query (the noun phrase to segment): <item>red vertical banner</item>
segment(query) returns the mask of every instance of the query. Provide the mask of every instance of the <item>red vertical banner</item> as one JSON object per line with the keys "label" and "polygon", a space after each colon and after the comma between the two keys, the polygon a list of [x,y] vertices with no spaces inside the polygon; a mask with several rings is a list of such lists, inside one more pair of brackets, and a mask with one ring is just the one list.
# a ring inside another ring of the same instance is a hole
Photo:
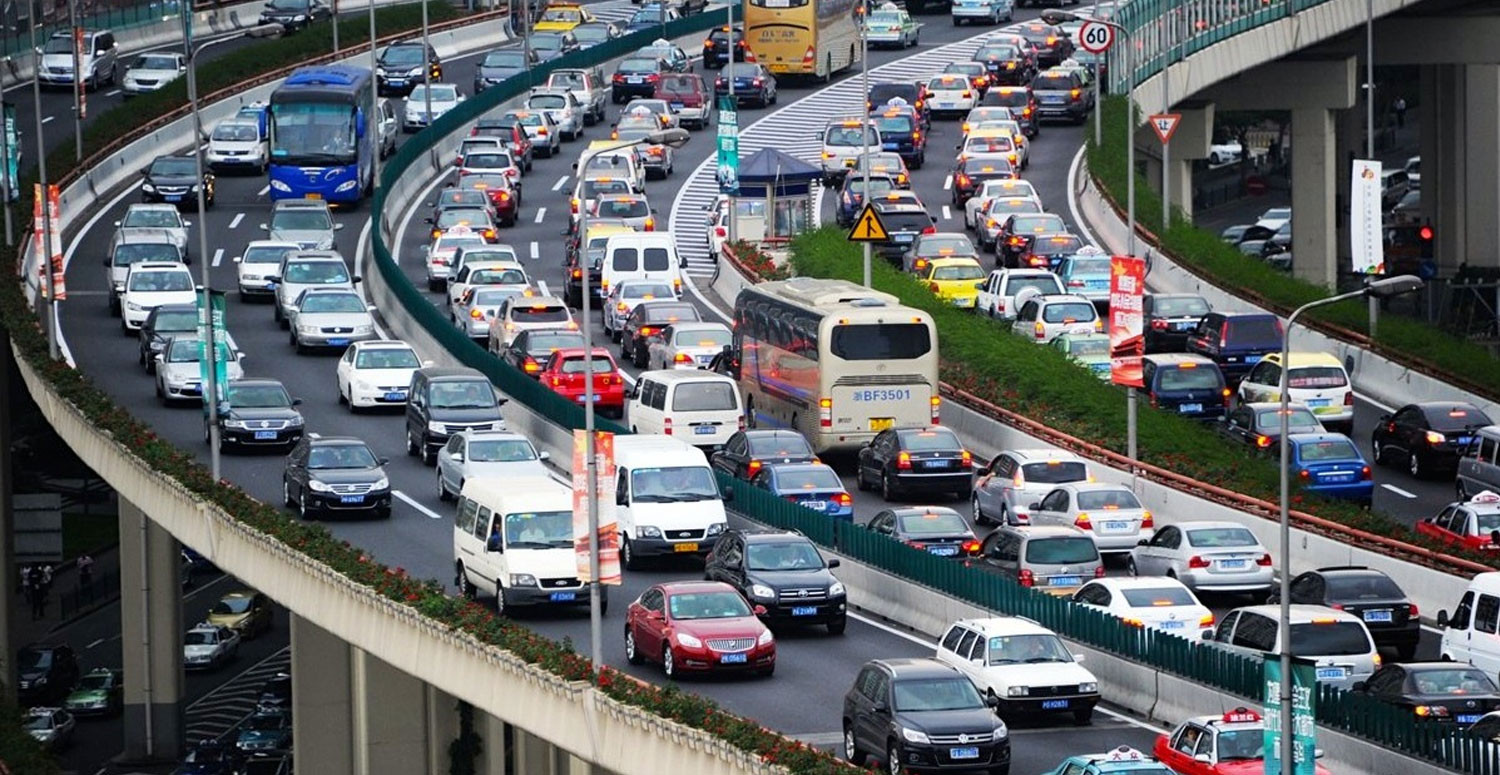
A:
{"label": "red vertical banner", "polygon": [[1142,358],[1144,351],[1143,326],[1144,260],[1131,256],[1112,256],[1109,304],[1109,332],[1111,352],[1111,381],[1118,385],[1143,387]]}
{"label": "red vertical banner", "polygon": [[37,182],[34,186],[33,199],[33,230],[30,248],[32,264],[35,268],[37,280],[42,297],[46,298],[49,288],[45,273],[48,262],[45,258],[44,226],[43,209],[47,200],[41,184]]}
{"label": "red vertical banner", "polygon": [[75,87],[78,99],[79,120],[86,118],[86,97],[87,89],[85,75],[80,69],[81,64],[87,57],[84,48],[86,40],[84,27],[80,26],[74,28],[74,73]]}
{"label": "red vertical banner", "polygon": [[[596,430],[595,437],[596,489],[598,504],[598,534],[601,583],[607,585],[621,585],[620,544],[618,525],[615,514],[616,470],[613,445],[614,434]],[[591,549],[588,522],[588,496],[586,431],[575,429],[572,461],[573,529],[576,573],[579,579],[585,581],[592,580],[590,561]]]}
{"label": "red vertical banner", "polygon": [[50,226],[51,264],[53,275],[53,286],[57,301],[66,300],[67,296],[65,279],[60,218],[60,190],[57,184],[50,184],[47,190],[47,203]]}

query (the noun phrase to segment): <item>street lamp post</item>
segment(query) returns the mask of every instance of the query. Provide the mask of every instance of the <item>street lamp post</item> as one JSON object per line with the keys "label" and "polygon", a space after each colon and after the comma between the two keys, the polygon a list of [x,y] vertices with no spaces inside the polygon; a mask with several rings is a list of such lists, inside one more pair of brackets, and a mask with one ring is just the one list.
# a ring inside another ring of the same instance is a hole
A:
{"label": "street lamp post", "polygon": [[[1279,501],[1280,559],[1279,597],[1280,611],[1279,632],[1281,735],[1280,770],[1283,775],[1294,774],[1294,744],[1292,702],[1293,691],[1292,658],[1290,647],[1290,559],[1291,545],[1289,515],[1289,474],[1290,451],[1288,442],[1290,401],[1287,368],[1282,368],[1279,384],[1280,497]],[[1301,315],[1308,310],[1366,296],[1374,300],[1416,291],[1425,284],[1418,276],[1400,275],[1373,281],[1361,289],[1310,302],[1296,309],[1286,320],[1280,361],[1283,365],[1289,363],[1290,339],[1294,324]]]}
{"label": "street lamp post", "polygon": [[[595,366],[591,320],[591,280],[589,259],[587,202],[580,202],[577,230],[578,238],[578,264],[581,280],[581,326],[586,367],[584,396],[585,430],[585,478],[590,554],[590,657],[595,671],[602,670],[602,620],[599,541],[599,512],[595,434],[596,423],[594,381]],[[666,145],[679,149],[691,138],[687,130],[673,128],[653,132],[643,137],[585,151],[578,162],[577,173],[581,180],[587,172],[589,163],[598,155],[641,145]]]}
{"label": "street lamp post", "polygon": [[[1366,72],[1364,93],[1366,105],[1366,158],[1372,162],[1375,158],[1374,101],[1375,93],[1374,68],[1373,19],[1374,15],[1373,0],[1366,0],[1367,17],[1365,26],[1366,42]],[[1379,299],[1372,295],[1368,301],[1368,320],[1369,336],[1373,339],[1376,335],[1379,307]]]}
{"label": "street lamp post", "polygon": [[422,40],[424,51],[422,59],[424,63],[423,86],[425,102],[426,125],[430,126],[433,122],[431,92],[433,63],[430,53],[431,52],[429,34],[429,14],[428,10],[429,0],[422,0],[421,7]]}
{"label": "street lamp post", "polygon": [[[868,104],[870,97],[868,33],[868,0],[861,7],[860,21],[861,59],[861,87],[867,106],[862,110],[863,118],[861,123],[862,141],[861,163],[862,167],[862,190],[861,197],[864,207],[870,206],[870,175],[871,165],[869,160],[871,127],[870,113],[873,106]],[[862,241],[863,286],[867,288],[872,287],[872,244],[868,241]]]}

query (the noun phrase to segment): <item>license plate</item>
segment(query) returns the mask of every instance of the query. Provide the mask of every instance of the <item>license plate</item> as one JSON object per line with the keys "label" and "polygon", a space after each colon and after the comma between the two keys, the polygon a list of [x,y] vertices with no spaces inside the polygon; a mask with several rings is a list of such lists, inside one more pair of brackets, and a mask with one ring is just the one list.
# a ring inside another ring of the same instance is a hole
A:
{"label": "license plate", "polygon": [[1331,483],[1339,483],[1348,482],[1353,480],[1353,474],[1340,473],[1338,474],[1326,474],[1321,476],[1321,481]]}
{"label": "license plate", "polygon": [[938,461],[928,461],[924,463],[924,468],[931,469],[936,469],[947,468],[949,465],[949,461],[943,460]]}
{"label": "license plate", "polygon": [[802,501],[800,505],[813,510],[820,511],[825,511],[828,505],[828,501],[818,500],[809,500],[807,501]]}
{"label": "license plate", "polygon": [[1239,570],[1246,567],[1248,561],[1243,559],[1228,559],[1217,561],[1220,569],[1229,570]]}
{"label": "license plate", "polygon": [[1061,587],[1070,586],[1079,586],[1082,582],[1082,578],[1078,576],[1056,576],[1048,578],[1048,585]]}
{"label": "license plate", "polygon": [[334,339],[329,339],[328,344],[332,346],[343,346],[348,344],[349,340],[346,338],[338,338]]}
{"label": "license plate", "polygon": [[1344,668],[1340,667],[1321,667],[1316,669],[1316,680],[1340,680],[1346,677],[1346,672]]}
{"label": "license plate", "polygon": [[1180,621],[1165,621],[1160,623],[1160,626],[1164,629],[1169,630],[1182,629],[1185,625],[1185,623]]}
{"label": "license plate", "polygon": [[1324,407],[1328,406],[1330,402],[1329,399],[1310,399],[1306,402],[1309,407]]}
{"label": "license plate", "polygon": [[1187,322],[1179,322],[1173,324],[1173,330],[1179,331],[1190,330],[1196,326],[1196,322],[1189,321]]}
{"label": "license plate", "polygon": [[165,201],[172,202],[179,202],[183,199],[183,195],[178,194],[176,195],[164,195]]}
{"label": "license plate", "polygon": [[914,235],[911,234],[901,233],[892,235],[892,241],[898,243],[908,243],[914,240]]}
{"label": "license plate", "polygon": [[882,143],[882,150],[899,150],[899,143]]}
{"label": "license plate", "polygon": [[627,77],[627,83],[638,84],[643,82],[641,77],[630,76],[632,77]]}
{"label": "license plate", "polygon": [[314,200],[319,200],[323,198],[320,193],[307,193],[304,198]]}
{"label": "license plate", "polygon": [[387,79],[388,84],[394,86],[403,86],[405,83],[405,79],[389,78],[391,79]]}
{"label": "license plate", "polygon": [[1201,403],[1194,403],[1190,404],[1179,404],[1179,411],[1182,413],[1197,413],[1202,411],[1203,407]]}
{"label": "license plate", "polygon": [[1064,98],[1058,97],[1045,97],[1041,100],[1043,104],[1062,104],[1065,102]]}
{"label": "license plate", "polygon": [[1244,361],[1248,364],[1254,364],[1258,363],[1262,360],[1263,356],[1259,355],[1251,355],[1245,357]]}
{"label": "license plate", "polygon": [[726,664],[745,663],[748,661],[748,655],[744,653],[735,653],[733,654],[722,654],[720,658],[721,662]]}
{"label": "license plate", "polygon": [[701,425],[699,426],[695,426],[694,434],[701,435],[710,435],[716,432],[717,428],[716,426],[706,425]]}
{"label": "license plate", "polygon": [[892,428],[894,424],[894,418],[871,418],[869,421],[869,427],[871,431],[878,432]]}
{"label": "license plate", "polygon": [[964,747],[962,748],[950,748],[950,758],[955,760],[972,759],[976,759],[980,756],[978,747]]}
{"label": "license plate", "polygon": [[674,545],[674,551],[678,553],[684,553],[697,552],[699,549],[699,544],[695,542],[693,543],[679,543]]}
{"label": "license plate", "polygon": [[956,103],[953,101],[941,101],[936,103],[936,107],[942,109],[950,109],[956,107]]}
{"label": "license plate", "polygon": [[1455,439],[1454,443],[1459,446],[1466,446],[1472,441],[1472,437],[1468,436],[1463,436]]}
{"label": "license plate", "polygon": [[364,502],[364,495],[345,495],[340,498],[341,503],[346,504],[356,504]]}
{"label": "license plate", "polygon": [[1040,707],[1044,710],[1059,710],[1068,708],[1069,704],[1069,699],[1054,699],[1050,700],[1043,700]]}
{"label": "license plate", "polygon": [[806,616],[815,615],[818,609],[814,606],[801,606],[792,608],[792,616]]}
{"label": "license plate", "polygon": [[254,439],[259,440],[272,440],[276,439],[278,435],[276,431],[256,431],[254,434]]}
{"label": "license plate", "polygon": [[1481,714],[1461,714],[1456,716],[1457,723],[1464,724],[1472,724],[1477,722],[1481,718]]}
{"label": "license plate", "polygon": [[953,546],[934,546],[927,549],[932,554],[938,556],[954,556],[958,553],[958,548]]}
{"label": "license plate", "polygon": [[1124,521],[1106,521],[1103,524],[1105,530],[1112,531],[1125,530],[1129,528],[1129,523]]}
{"label": "license plate", "polygon": [[384,400],[389,401],[405,401],[407,397],[405,392],[388,392],[384,394]]}
{"label": "license plate", "polygon": [[561,592],[552,592],[549,597],[552,602],[571,602],[576,600],[576,592],[570,591],[563,591]]}
{"label": "license plate", "polygon": [[1392,610],[1365,610],[1362,615],[1365,622],[1381,622],[1388,623],[1392,621]]}
{"label": "license plate", "polygon": [[672,102],[668,104],[672,109],[677,110],[684,108],[684,103],[680,102]]}

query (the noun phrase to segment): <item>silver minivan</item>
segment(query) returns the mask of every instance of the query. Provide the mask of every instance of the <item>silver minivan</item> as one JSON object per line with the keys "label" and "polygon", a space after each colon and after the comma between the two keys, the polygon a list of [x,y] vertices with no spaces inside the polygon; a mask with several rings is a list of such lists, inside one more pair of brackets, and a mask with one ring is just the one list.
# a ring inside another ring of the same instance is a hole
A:
{"label": "silver minivan", "polygon": [[1486,491],[1500,491],[1500,425],[1491,425],[1477,430],[1458,462],[1456,488],[1457,497],[1461,500],[1467,500],[1474,495]]}
{"label": "silver minivan", "polygon": [[[1312,661],[1316,664],[1316,678],[1319,683],[1349,689],[1356,682],[1367,680],[1381,663],[1375,644],[1361,618],[1326,606],[1294,604],[1290,607],[1291,654]],[[1279,632],[1280,608],[1276,603],[1238,608],[1227,613],[1211,633],[1205,631],[1204,638],[1228,649],[1253,654],[1280,653]]]}
{"label": "silver minivan", "polygon": [[1020,527],[1002,526],[985,538],[980,551],[982,568],[1007,578],[1020,585],[1056,595],[1069,595],[1088,581],[1104,575],[1102,560],[1093,540],[1080,529],[1068,526]]}

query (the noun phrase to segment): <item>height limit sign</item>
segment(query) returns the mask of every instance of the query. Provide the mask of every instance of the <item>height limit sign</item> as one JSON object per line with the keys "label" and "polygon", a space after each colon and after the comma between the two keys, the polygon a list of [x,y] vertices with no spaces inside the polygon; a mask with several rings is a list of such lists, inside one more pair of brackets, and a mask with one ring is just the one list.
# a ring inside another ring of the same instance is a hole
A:
{"label": "height limit sign", "polygon": [[1163,145],[1169,143],[1181,119],[1181,114],[1168,113],[1166,114],[1156,114],[1149,117],[1150,124]]}

